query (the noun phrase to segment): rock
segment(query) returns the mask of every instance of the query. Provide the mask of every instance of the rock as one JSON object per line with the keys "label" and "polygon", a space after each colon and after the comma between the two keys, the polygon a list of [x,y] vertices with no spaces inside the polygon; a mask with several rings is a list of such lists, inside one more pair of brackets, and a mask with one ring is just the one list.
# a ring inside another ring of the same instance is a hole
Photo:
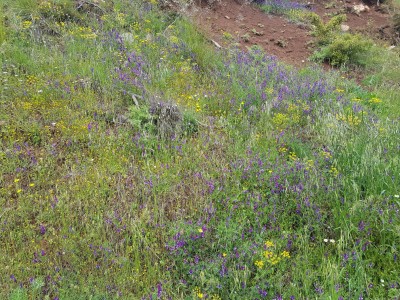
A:
{"label": "rock", "polygon": [[353,12],[358,15],[359,15],[363,12],[369,12],[370,10],[370,9],[367,5],[361,4],[357,4],[359,5],[354,5],[352,8]]}
{"label": "rock", "polygon": [[348,32],[350,28],[348,25],[343,24],[342,23],[340,27],[342,32]]}
{"label": "rock", "polygon": [[133,43],[134,41],[134,35],[132,33],[126,32],[127,33],[122,33],[121,36],[122,40],[126,43]]}
{"label": "rock", "polygon": [[214,45],[219,49],[222,48],[219,44],[220,43],[215,42],[217,41],[211,40]]}

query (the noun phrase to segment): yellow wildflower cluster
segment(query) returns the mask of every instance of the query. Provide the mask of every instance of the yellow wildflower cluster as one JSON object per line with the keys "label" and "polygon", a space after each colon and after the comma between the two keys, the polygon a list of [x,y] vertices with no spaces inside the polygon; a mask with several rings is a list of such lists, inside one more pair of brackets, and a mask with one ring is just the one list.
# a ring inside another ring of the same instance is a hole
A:
{"label": "yellow wildflower cluster", "polygon": [[357,115],[351,114],[346,114],[348,115],[342,114],[337,114],[336,117],[337,120],[340,121],[347,123],[348,125],[356,127],[357,126],[361,124],[362,120]]}
{"label": "yellow wildflower cluster", "polygon": [[211,300],[221,300],[222,299],[219,295],[215,294],[214,294],[212,295],[211,296]]}
{"label": "yellow wildflower cluster", "polygon": [[126,24],[127,23],[125,17],[126,19],[126,14],[122,13],[117,13],[116,17],[115,18],[118,24],[122,26],[125,26]]}
{"label": "yellow wildflower cluster", "polygon": [[41,1],[39,4],[39,9],[43,10],[44,9],[51,9],[52,6],[50,2],[48,1]]}
{"label": "yellow wildflower cluster", "polygon": [[263,255],[266,260],[269,264],[274,265],[278,264],[282,259],[290,258],[290,254],[288,251],[284,251],[279,254],[277,254],[271,251],[267,250],[263,252]]}
{"label": "yellow wildflower cluster", "polygon": [[70,35],[80,37],[86,39],[93,39],[97,37],[97,34],[93,32],[91,28],[89,27],[83,27],[81,26],[69,31],[69,33]]}
{"label": "yellow wildflower cluster", "polygon": [[333,177],[337,177],[339,173],[339,172],[336,167],[332,166],[331,167],[329,171],[330,175],[331,173]]}
{"label": "yellow wildflower cluster", "polygon": [[262,259],[254,261],[255,266],[259,269],[263,268],[266,262],[271,265],[275,265],[279,263],[281,260],[290,258],[290,254],[289,252],[285,250],[280,253],[279,254],[274,252],[274,249],[271,249],[276,246],[273,242],[268,240],[264,244],[267,249],[268,250],[263,251],[262,254]]}
{"label": "yellow wildflower cluster", "polygon": [[382,100],[376,97],[374,97],[372,98],[368,101],[370,104],[378,104],[382,103]]}
{"label": "yellow wildflower cluster", "polygon": [[274,243],[271,241],[267,240],[265,243],[265,245],[267,248],[274,247]]}
{"label": "yellow wildflower cluster", "polygon": [[134,22],[131,26],[134,31],[139,31],[140,29],[140,23],[138,22]]}
{"label": "yellow wildflower cluster", "polygon": [[38,82],[38,78],[36,76],[32,75],[28,75],[26,78],[26,83],[30,85],[33,85],[37,83]]}
{"label": "yellow wildflower cluster", "polygon": [[274,91],[272,88],[265,88],[265,93],[271,95]]}
{"label": "yellow wildflower cluster", "polygon": [[281,112],[274,115],[272,119],[272,122],[278,130],[282,130],[290,126],[296,125],[299,124],[302,119],[303,115],[303,111],[309,110],[310,109],[309,105],[308,105],[304,103],[295,104],[291,103],[288,107],[286,111],[287,112]]}
{"label": "yellow wildflower cluster", "polygon": [[197,298],[202,299],[204,298],[204,295],[200,289],[201,288],[196,287],[195,289],[194,287],[194,293],[196,294]]}
{"label": "yellow wildflower cluster", "polygon": [[188,107],[192,108],[196,110],[196,112],[200,112],[202,110],[201,99],[199,95],[197,94],[192,95],[190,94],[183,93],[179,95],[177,99],[177,103],[185,106]]}
{"label": "yellow wildflower cluster", "polygon": [[29,20],[22,22],[22,28],[25,29],[29,29],[32,25],[32,21],[27,21]]}
{"label": "yellow wildflower cluster", "polygon": [[288,110],[288,114],[289,118],[291,121],[291,123],[298,123],[300,120],[301,114],[300,107],[294,104],[289,104]]}
{"label": "yellow wildflower cluster", "polygon": [[254,264],[255,264],[256,267],[260,269],[263,268],[264,264],[265,263],[261,260],[256,260]]}
{"label": "yellow wildflower cluster", "polygon": [[330,159],[332,158],[332,154],[328,151],[324,150],[321,151],[321,156],[326,159]]}
{"label": "yellow wildflower cluster", "polygon": [[290,159],[294,161],[296,161],[298,158],[295,152],[290,152],[289,156],[289,160]]}
{"label": "yellow wildflower cluster", "polygon": [[285,147],[283,146],[279,148],[278,151],[278,152],[282,154],[287,152],[289,150]]}
{"label": "yellow wildflower cluster", "polygon": [[233,38],[232,34],[231,34],[228,32],[223,32],[223,38],[227,39],[228,40],[233,40]]}
{"label": "yellow wildflower cluster", "polygon": [[281,130],[285,128],[289,125],[290,120],[287,114],[281,113],[276,113],[272,119],[272,122],[275,126],[277,129]]}
{"label": "yellow wildflower cluster", "polygon": [[179,38],[173,35],[169,36],[169,41],[174,44],[178,44],[179,42]]}
{"label": "yellow wildflower cluster", "polygon": [[307,160],[306,163],[306,170],[310,170],[314,165],[314,161],[312,160]]}

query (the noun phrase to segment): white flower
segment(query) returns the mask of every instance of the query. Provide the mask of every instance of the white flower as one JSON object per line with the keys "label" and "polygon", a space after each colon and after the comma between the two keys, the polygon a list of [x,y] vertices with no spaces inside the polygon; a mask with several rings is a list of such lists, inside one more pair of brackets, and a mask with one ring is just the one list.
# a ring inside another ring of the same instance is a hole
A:
{"label": "white flower", "polygon": [[328,239],[324,239],[324,242],[327,243],[328,241]]}
{"label": "white flower", "polygon": [[329,242],[334,243],[335,243],[335,240],[334,239],[330,239]]}

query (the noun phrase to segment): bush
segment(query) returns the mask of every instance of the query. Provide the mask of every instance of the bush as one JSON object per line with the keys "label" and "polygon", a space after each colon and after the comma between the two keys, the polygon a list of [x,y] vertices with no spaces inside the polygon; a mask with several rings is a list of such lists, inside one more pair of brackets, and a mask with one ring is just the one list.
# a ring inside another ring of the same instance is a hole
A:
{"label": "bush", "polygon": [[348,33],[335,36],[331,43],[323,47],[313,55],[313,59],[319,61],[328,61],[331,65],[336,66],[340,66],[348,64],[361,65],[365,64],[364,60],[366,57],[373,44],[371,40],[367,39],[359,34],[351,34]]}
{"label": "bush", "polygon": [[339,30],[340,25],[346,20],[346,15],[339,15],[332,17],[329,21],[324,24],[320,16],[315,13],[310,13],[310,19],[311,23],[315,28],[313,34],[318,38],[318,43],[322,45],[329,44],[335,36]]}

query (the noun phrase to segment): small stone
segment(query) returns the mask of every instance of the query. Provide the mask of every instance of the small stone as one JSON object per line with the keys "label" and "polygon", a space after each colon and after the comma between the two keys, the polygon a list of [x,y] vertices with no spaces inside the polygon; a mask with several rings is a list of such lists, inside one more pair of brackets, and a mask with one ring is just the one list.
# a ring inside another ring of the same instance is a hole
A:
{"label": "small stone", "polygon": [[342,32],[348,32],[350,28],[348,25],[343,24],[342,23],[340,27]]}
{"label": "small stone", "polygon": [[355,14],[360,15],[361,12],[369,12],[370,10],[370,8],[366,5],[360,4],[358,5],[354,5],[352,9]]}
{"label": "small stone", "polygon": [[231,18],[229,16],[225,16],[225,18],[229,20]]}

